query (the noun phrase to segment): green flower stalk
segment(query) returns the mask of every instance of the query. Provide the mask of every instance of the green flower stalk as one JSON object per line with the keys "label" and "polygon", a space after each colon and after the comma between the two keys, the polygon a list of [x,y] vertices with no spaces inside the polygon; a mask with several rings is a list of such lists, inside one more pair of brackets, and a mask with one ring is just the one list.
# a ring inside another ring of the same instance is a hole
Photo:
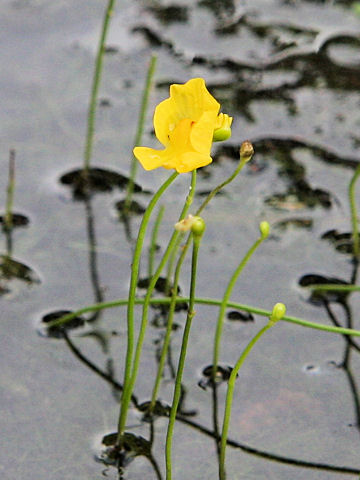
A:
{"label": "green flower stalk", "polygon": [[89,170],[93,147],[93,143],[95,127],[95,122],[96,106],[103,66],[103,60],[105,49],[105,45],[110,22],[115,4],[115,0],[109,0],[107,6],[103,21],[102,30],[99,42],[95,65],[91,94],[87,119],[87,127],[85,148],[84,155],[84,174],[87,175]]}
{"label": "green flower stalk", "polygon": [[220,352],[220,348],[225,312],[234,287],[239,276],[255,251],[268,236],[270,232],[270,226],[268,222],[262,221],[259,226],[260,236],[251,247],[246,254],[234,272],[226,288],[220,308],[218,316],[217,324],[214,342],[213,355],[213,382],[215,382]]}
{"label": "green flower stalk", "polygon": [[349,192],[348,190],[349,197],[350,209],[351,215],[352,229],[353,249],[353,253],[354,257],[358,262],[359,258],[359,241],[358,222],[357,211],[355,197],[355,188],[357,180],[360,174],[360,163],[357,167],[349,185]]}
{"label": "green flower stalk", "polygon": [[201,217],[195,216],[197,217],[192,217],[193,220],[190,227],[192,232],[193,246],[190,291],[188,312],[184,330],[180,354],[176,378],[172,405],[170,413],[166,441],[166,480],[171,480],[172,476],[172,461],[171,457],[173,432],[176,418],[177,411],[181,394],[181,385],[185,362],[188,343],[192,320],[196,313],[194,309],[195,301],[195,291],[197,272],[197,266],[198,256],[201,240],[206,227],[205,223]]}
{"label": "green flower stalk", "polygon": [[161,206],[159,210],[156,218],[154,224],[152,232],[150,245],[149,248],[148,272],[148,276],[149,280],[152,277],[154,268],[155,255],[157,246],[157,240],[159,228],[164,214],[165,208],[164,206]]}
{"label": "green flower stalk", "polygon": [[[141,144],[144,129],[146,114],[148,106],[150,93],[153,83],[153,79],[156,68],[157,56],[153,55],[151,58],[148,69],[142,99],[136,134],[135,136],[134,147],[136,147]],[[124,205],[124,213],[128,212],[131,206],[131,201],[134,189],[135,180],[137,172],[138,162],[133,154],[131,165],[129,181],[127,185],[126,194]]]}
{"label": "green flower stalk", "polygon": [[216,187],[208,196],[196,212],[196,215],[200,215],[203,210],[217,193],[227,185],[234,180],[236,176],[240,173],[246,163],[250,161],[254,153],[254,149],[252,145],[248,140],[242,143],[239,153],[240,155],[240,160],[238,166],[230,177]]}
{"label": "green flower stalk", "polygon": [[[166,250],[155,272],[150,281],[143,304],[142,318],[132,367],[131,373],[131,377],[128,384],[128,390],[126,398],[126,402],[130,403],[132,393],[136,380],[140,363],[140,359],[144,340],[148,322],[148,313],[151,297],[157,281],[171,253],[176,245],[179,234],[180,233],[175,230],[169,242]],[[192,175],[191,186],[182,211],[180,217],[180,219],[184,218],[191,205],[195,191],[197,170],[193,170]],[[126,414],[125,412],[122,422],[125,422],[126,418]],[[121,423],[121,428],[125,428],[125,423]]]}
{"label": "green flower stalk", "polygon": [[228,383],[222,431],[220,445],[219,474],[219,480],[225,480],[226,476],[225,467],[225,456],[228,432],[230,423],[233,395],[237,376],[240,369],[250,352],[262,335],[284,317],[286,310],[285,304],[278,303],[274,306],[269,318],[269,322],[256,334],[243,351],[238,360],[231,373]]}
{"label": "green flower stalk", "polygon": [[124,388],[122,398],[118,427],[118,445],[121,445],[122,436],[125,429],[127,414],[131,399],[132,387],[132,374],[134,347],[134,312],[136,293],[136,289],[138,281],[141,253],[148,223],[152,212],[159,199],[164,192],[178,176],[178,172],[174,172],[168,179],[159,189],[155,194],[149,204],[144,214],[140,227],[134,251],[128,300],[127,319],[127,350],[125,364],[125,369],[123,387]]}

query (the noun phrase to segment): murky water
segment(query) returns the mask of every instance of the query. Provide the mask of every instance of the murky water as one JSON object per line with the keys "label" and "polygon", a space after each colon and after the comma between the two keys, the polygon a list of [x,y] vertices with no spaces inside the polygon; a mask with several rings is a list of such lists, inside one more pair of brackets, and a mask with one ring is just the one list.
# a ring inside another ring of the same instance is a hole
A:
{"label": "murky water", "polygon": [[[214,163],[199,175],[199,193],[210,190],[234,170],[241,141],[250,139],[257,154],[244,172],[203,214],[208,226],[200,258],[198,296],[220,298],[234,267],[258,235],[258,223],[266,218],[273,226],[271,237],[257,252],[234,289],[233,300],[268,309],[277,301],[286,302],[288,314],[329,324],[335,321],[359,329],[358,297],[355,293],[344,302],[308,302],[309,294],[297,284],[304,275],[320,275],[350,282],[353,269],[344,237],[333,236],[351,230],[346,188],[359,158],[360,132],[360,18],[353,2],[280,0],[151,2],[119,1],[111,26],[98,111],[93,165],[127,176],[144,78],[151,53],[158,53],[158,66],[143,144],[156,145],[150,120],[154,106],[168,95],[168,85],[201,75],[226,112],[234,116],[232,139],[214,147]],[[126,297],[130,272],[131,238],[135,236],[140,219],[134,216],[127,226],[118,219],[116,203],[125,197],[117,178],[108,191],[96,194],[88,200],[74,199],[70,187],[59,182],[62,175],[82,166],[90,83],[105,2],[93,1],[5,0],[0,5],[1,72],[0,145],[2,171],[0,201],[4,206],[9,149],[16,149],[16,177],[15,210],[28,218],[28,225],[14,229],[11,241],[3,234],[0,268],[1,320],[0,422],[1,440],[0,472],[3,479],[28,478],[59,480],[117,478],[116,470],[94,461],[102,436],[116,430],[119,393],[80,361],[65,341],[38,336],[37,328],[42,316],[62,310],[73,310],[98,301]],[[351,357],[343,338],[283,323],[274,328],[249,357],[237,384],[230,435],[238,447],[228,449],[228,470],[230,479],[309,479],[358,478],[351,470],[360,471],[359,446],[358,346],[351,346]],[[184,382],[187,392],[184,410],[198,412],[176,425],[174,447],[174,478],[218,478],[214,439],[195,425],[212,430],[212,392],[199,387],[202,369],[211,363],[211,346],[218,310],[199,305],[193,327]],[[70,338],[81,353],[114,378],[122,380],[125,340],[125,310],[107,309],[94,322],[74,331]],[[221,363],[232,366],[246,343],[265,321],[257,316],[250,322],[230,320],[225,325]],[[156,350],[164,331],[155,322],[149,330],[136,394],[140,402],[149,400],[156,363]],[[163,249],[178,215],[179,199],[188,190],[189,176],[184,174],[165,196],[166,210],[158,241]],[[128,479],[156,478],[153,465],[143,457],[129,464]],[[137,181],[144,190],[154,190],[167,177],[167,171],[139,172]],[[156,421],[153,456],[163,471],[163,447],[166,419]],[[140,422],[141,414],[134,409],[128,418],[133,432],[148,438],[148,425]],[[169,403],[172,394],[171,369],[167,369],[161,398]],[[175,360],[181,340],[181,328],[173,333],[172,353]],[[189,264],[182,274],[181,290],[187,292]],[[144,206],[150,197],[140,192],[135,198]],[[327,466],[347,467],[349,472],[329,470]],[[220,410],[225,390],[218,388]],[[183,324],[183,313],[178,313],[177,324]],[[346,368],[338,367],[346,358]]]}

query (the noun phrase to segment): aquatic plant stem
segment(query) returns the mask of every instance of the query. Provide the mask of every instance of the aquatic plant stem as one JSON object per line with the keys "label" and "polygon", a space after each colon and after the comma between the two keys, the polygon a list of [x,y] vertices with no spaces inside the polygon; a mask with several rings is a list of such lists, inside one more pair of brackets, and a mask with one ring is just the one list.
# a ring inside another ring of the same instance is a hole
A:
{"label": "aquatic plant stem", "polygon": [[219,311],[218,316],[215,336],[214,340],[213,355],[213,366],[212,377],[214,382],[215,382],[220,353],[221,339],[222,335],[225,312],[228,303],[234,287],[237,280],[239,276],[250,259],[256,250],[260,245],[268,236],[261,235],[250,248],[247,252],[242,260],[234,272],[225,290],[222,302]]}
{"label": "aquatic plant stem", "polygon": [[357,180],[360,174],[360,163],[356,169],[354,174],[350,182],[348,191],[350,207],[352,228],[353,248],[353,253],[354,257],[358,262],[359,258],[359,242],[358,223],[356,203],[355,196],[355,188]]}
{"label": "aquatic plant stem", "polygon": [[87,127],[84,156],[84,174],[87,175],[89,170],[93,147],[93,143],[95,127],[95,123],[96,107],[103,65],[103,58],[105,50],[105,43],[111,18],[116,0],[109,0],[106,9],[103,21],[102,30],[99,42],[95,65],[93,80],[87,119]]}
{"label": "aquatic plant stem", "polygon": [[[182,264],[187,252],[187,249],[183,249],[179,260],[177,266],[172,286],[172,292],[167,321],[167,327],[161,352],[156,376],[149,408],[149,412],[152,412],[153,408],[154,408],[160,386],[171,336],[173,321],[176,304],[176,299],[178,288],[179,278]],[[192,177],[191,184],[184,208],[180,216],[179,221],[185,218],[189,208],[192,203],[195,192],[197,173],[195,169],[192,173]],[[183,237],[176,229],[173,235],[174,239],[174,243],[169,250],[169,255],[173,256],[174,251],[177,252],[179,241]]]}
{"label": "aquatic plant stem", "polygon": [[[152,55],[147,72],[140,110],[138,121],[137,129],[134,142],[134,147],[135,147],[141,144],[144,128],[150,93],[152,87],[154,74],[156,69],[157,57],[156,55]],[[131,205],[131,201],[134,190],[135,181],[138,165],[138,161],[133,154],[131,163],[129,180],[127,186],[126,191],[126,195],[124,203],[124,213],[128,212]]]}
{"label": "aquatic plant stem", "polygon": [[184,330],[180,354],[174,388],[173,400],[169,418],[168,428],[166,438],[165,456],[166,464],[166,480],[171,480],[172,476],[172,460],[171,456],[172,450],[172,442],[173,434],[177,411],[181,394],[181,385],[185,362],[188,342],[193,317],[196,313],[194,309],[195,301],[195,291],[197,272],[197,263],[202,234],[199,235],[192,233],[193,245],[190,290],[188,312]]}
{"label": "aquatic plant stem", "polygon": [[134,308],[135,304],[136,290],[138,279],[141,254],[147,226],[152,212],[156,204],[164,192],[178,176],[177,171],[169,177],[154,195],[145,212],[140,226],[133,257],[129,290],[127,314],[127,350],[125,364],[124,382],[123,383],[124,388],[121,405],[118,426],[118,443],[120,444],[125,428],[126,420],[131,397],[131,384],[134,344]]}
{"label": "aquatic plant stem", "polygon": [[153,273],[154,267],[155,254],[157,246],[157,240],[159,228],[164,214],[165,208],[166,207],[162,206],[159,209],[158,213],[155,220],[152,232],[150,245],[149,249],[148,272],[148,276],[149,280],[151,278]]}
{"label": "aquatic plant stem", "polygon": [[260,330],[248,344],[240,356],[231,373],[228,382],[223,423],[220,445],[219,475],[219,480],[225,480],[226,476],[225,467],[225,458],[227,439],[231,415],[233,395],[236,380],[238,372],[252,349],[256,343],[261,337],[272,325],[270,322]]}
{"label": "aquatic plant stem", "polygon": [[195,215],[200,215],[201,213],[216,194],[232,181],[233,181],[243,168],[246,163],[250,161],[254,152],[253,148],[250,142],[246,141],[241,145],[240,152],[240,160],[238,166],[230,177],[220,184],[214,189],[210,193],[198,209]]}
{"label": "aquatic plant stem", "polygon": [[[129,401],[134,388],[140,363],[140,359],[142,351],[142,347],[144,340],[148,322],[148,312],[150,304],[150,300],[157,281],[171,253],[177,242],[179,231],[174,230],[165,252],[155,272],[150,281],[146,294],[143,305],[142,317],[133,363],[132,362],[131,377],[128,384],[127,401]],[[192,202],[195,191],[196,181],[196,169],[192,173],[191,185],[182,211],[180,215],[180,219],[184,218]],[[121,426],[124,428],[125,424]]]}
{"label": "aquatic plant stem", "polygon": [[182,251],[175,270],[174,279],[172,287],[172,293],[171,300],[168,313],[166,331],[160,356],[157,372],[150,402],[149,410],[151,413],[155,405],[157,399],[160,386],[170,342],[173,324],[174,315],[176,306],[176,294],[178,287],[179,279],[182,265],[188,251],[184,249]]}
{"label": "aquatic plant stem", "polygon": [[[78,316],[100,310],[125,306],[128,304],[128,299],[118,299],[118,300],[101,303],[88,306],[67,314],[60,318],[47,323],[45,327],[50,328],[64,326],[73,319]],[[311,328],[316,330],[344,335],[360,336],[360,331],[347,328],[330,326],[309,321],[297,317],[285,315],[281,320],[307,328]],[[228,301],[227,307],[236,309],[258,315],[267,317],[272,313],[267,310],[233,301]],[[205,298],[195,297],[195,303],[198,304],[221,307],[222,299]],[[171,298],[152,298],[148,303],[158,305],[167,305],[171,303]],[[176,302],[183,303],[189,301],[189,297],[176,297]],[[144,303],[144,298],[135,298],[135,304],[140,305]]]}
{"label": "aquatic plant stem", "polygon": [[13,226],[13,205],[14,201],[15,181],[15,150],[11,149],[9,153],[8,176],[8,181],[6,199],[6,203],[4,221],[3,226],[5,230],[10,231]]}

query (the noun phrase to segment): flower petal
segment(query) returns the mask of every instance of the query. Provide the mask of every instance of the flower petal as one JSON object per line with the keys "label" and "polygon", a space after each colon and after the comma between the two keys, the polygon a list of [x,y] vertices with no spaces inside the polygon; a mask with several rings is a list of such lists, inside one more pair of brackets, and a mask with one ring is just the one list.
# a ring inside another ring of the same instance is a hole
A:
{"label": "flower petal", "polygon": [[176,108],[176,104],[172,98],[168,98],[157,105],[154,115],[154,120],[155,134],[158,140],[166,147],[169,143],[169,135],[174,129],[181,118]]}
{"label": "flower petal", "polygon": [[162,151],[161,151],[146,147],[135,147],[133,150],[134,156],[138,159],[145,170],[151,170],[159,167],[163,165],[163,160]]}
{"label": "flower petal", "polygon": [[220,104],[215,99],[208,91],[206,88],[204,79],[200,78],[190,79],[185,85],[177,84],[173,84],[170,88],[170,96],[175,102],[177,111],[181,118],[189,118],[194,121],[198,121],[204,111],[214,111],[218,112],[220,108]]}
{"label": "flower petal", "polygon": [[195,152],[187,152],[182,154],[178,160],[177,164],[175,168],[178,173],[184,173],[189,172],[209,164],[212,162],[212,158],[210,156]]}
{"label": "flower petal", "polygon": [[217,112],[213,110],[214,111],[207,111],[203,113],[198,121],[193,124],[190,135],[190,143],[193,149],[200,153],[205,154],[209,156],[213,138],[214,127],[216,123],[217,116]]}

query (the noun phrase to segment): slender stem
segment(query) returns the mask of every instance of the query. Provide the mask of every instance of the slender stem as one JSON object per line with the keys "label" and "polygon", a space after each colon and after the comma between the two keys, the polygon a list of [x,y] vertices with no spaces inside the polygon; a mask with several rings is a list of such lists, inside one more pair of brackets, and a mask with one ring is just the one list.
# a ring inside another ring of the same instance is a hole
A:
{"label": "slender stem", "polygon": [[152,232],[150,245],[149,250],[148,273],[149,280],[152,276],[154,268],[154,264],[155,254],[157,246],[157,240],[159,228],[164,214],[165,208],[164,206],[161,206],[159,210],[158,214],[155,220],[154,225]]}
{"label": "slender stem", "polygon": [[175,172],[168,179],[159,189],[154,195],[145,212],[140,226],[133,257],[130,283],[128,300],[127,319],[127,350],[125,364],[124,383],[123,381],[124,389],[120,412],[118,430],[118,441],[120,441],[124,432],[129,404],[131,397],[131,384],[134,342],[134,308],[135,304],[136,290],[138,279],[141,254],[147,226],[152,212],[156,204],[164,192],[177,177],[179,173]]}
{"label": "slender stem", "polygon": [[223,327],[225,311],[234,287],[237,280],[240,274],[255,251],[263,241],[265,238],[261,236],[251,247],[246,254],[234,272],[226,288],[221,305],[219,311],[216,330],[214,342],[213,353],[213,381],[215,381],[218,363],[219,362],[220,350]]}
{"label": "slender stem", "polygon": [[[163,344],[159,361],[156,378],[155,379],[149,410],[151,412],[155,405],[155,404],[160,386],[166,359],[170,343],[173,321],[176,304],[176,298],[178,290],[178,285],[182,262],[186,255],[187,249],[183,249],[181,257],[179,259],[172,286],[172,292],[167,321],[167,327]],[[196,184],[196,176],[197,178],[196,169],[192,173],[192,179],[191,184],[184,208],[179,220],[185,218],[187,212],[192,203],[195,192]],[[177,235],[170,253],[170,263],[178,249],[179,242],[184,235]],[[169,275],[166,279],[170,280]]]}
{"label": "slender stem", "polygon": [[173,432],[176,418],[177,411],[181,394],[181,385],[184,368],[189,337],[192,320],[196,312],[194,311],[195,299],[195,292],[197,269],[197,262],[199,249],[201,241],[201,236],[193,235],[193,249],[192,260],[191,277],[189,301],[188,313],[184,330],[180,354],[176,378],[172,405],[170,413],[166,441],[166,480],[171,480],[172,474],[172,463],[171,456]]}
{"label": "slender stem", "polygon": [[225,480],[226,476],[225,471],[225,456],[228,432],[229,428],[233,396],[234,389],[237,376],[239,370],[253,347],[260,338],[271,326],[270,322],[258,332],[248,344],[242,353],[237,362],[231,373],[228,383],[224,415],[223,424],[220,447],[219,476],[220,480]]}
{"label": "slender stem", "polygon": [[360,285],[337,284],[313,284],[315,285],[310,285],[306,288],[308,288],[315,291],[332,291],[347,292],[351,292],[360,291]]}
{"label": "slender stem", "polygon": [[240,172],[249,159],[247,158],[245,159],[241,159],[236,169],[230,177],[213,189],[203,202],[196,212],[195,216],[196,215],[200,215],[201,213],[216,194],[227,185],[234,180],[234,179]]}
{"label": "slender stem", "polygon": [[[173,249],[176,244],[179,233],[178,231],[174,230],[166,250],[161,260],[155,273],[152,277],[149,284],[143,304],[142,319],[132,366],[131,375],[128,386],[129,390],[126,395],[126,401],[130,402],[130,397],[134,388],[139,368],[142,349],[148,322],[148,313],[150,304],[150,300],[155,286],[160,275]],[[196,183],[196,171],[194,170],[192,174],[191,186],[182,211],[180,217],[180,219],[184,218],[192,202]],[[124,422],[120,427],[124,428],[125,424]]]}
{"label": "slender stem", "polygon": [[356,169],[354,174],[350,182],[348,191],[350,207],[352,228],[353,246],[353,254],[356,260],[359,256],[359,244],[358,223],[357,212],[355,196],[355,188],[356,182],[360,174],[360,163]]}
{"label": "slender stem", "polygon": [[4,223],[3,225],[5,230],[10,231],[13,225],[13,208],[15,185],[15,150],[11,149],[9,153],[8,178],[5,215],[4,219]]}
{"label": "slender stem", "polygon": [[[138,121],[137,129],[134,142],[134,147],[135,147],[141,144],[144,129],[146,114],[148,106],[150,93],[152,87],[154,74],[156,69],[157,57],[156,55],[152,55],[147,72],[140,110]],[[131,200],[133,193],[138,164],[138,160],[133,155],[132,157],[129,180],[127,185],[126,194],[124,205],[124,212],[126,213],[129,209],[131,204]]]}
{"label": "slender stem", "polygon": [[[100,310],[128,305],[128,299],[121,299],[113,301],[91,305],[65,315],[58,319],[45,324],[47,328],[63,326],[77,316],[87,313]],[[360,336],[360,331],[346,328],[330,326],[309,321],[297,317],[285,315],[281,320],[302,326],[306,328],[310,328],[331,333],[335,333],[345,335]],[[252,306],[241,304],[237,302],[229,301],[227,307],[232,308],[262,316],[267,317],[271,316],[271,311]],[[196,304],[215,306],[221,306],[222,299],[203,298],[197,297],[194,300]],[[171,298],[153,298],[149,300],[149,304],[163,305],[167,305],[171,303]],[[181,303],[190,301],[188,297],[177,297],[175,301]],[[139,298],[134,298],[134,304],[144,304],[145,299]]]}
{"label": "slender stem", "polygon": [[162,377],[167,355],[169,348],[173,324],[174,315],[176,306],[176,297],[181,269],[182,265],[187,253],[187,249],[183,249],[177,264],[175,271],[174,279],[172,287],[172,294],[169,309],[167,321],[167,326],[162,348],[158,366],[157,373],[153,389],[152,394],[149,410],[151,412],[155,405],[157,399]]}
{"label": "slender stem", "polygon": [[93,143],[95,127],[95,120],[96,106],[102,71],[103,63],[103,59],[105,48],[105,44],[109,26],[115,3],[116,0],[109,0],[107,6],[103,21],[101,36],[99,42],[96,60],[89,106],[87,120],[87,127],[85,148],[84,155],[84,173],[87,174],[89,170],[93,147]]}

